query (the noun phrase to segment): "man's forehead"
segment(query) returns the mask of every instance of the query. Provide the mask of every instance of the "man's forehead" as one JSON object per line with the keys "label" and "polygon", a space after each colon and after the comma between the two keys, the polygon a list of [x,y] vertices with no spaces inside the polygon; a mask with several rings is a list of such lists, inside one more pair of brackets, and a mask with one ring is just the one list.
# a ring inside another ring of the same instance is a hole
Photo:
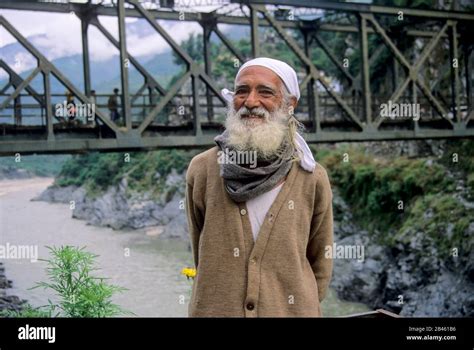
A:
{"label": "man's forehead", "polygon": [[270,69],[262,66],[251,66],[245,68],[239,73],[235,82],[235,85],[244,85],[254,83],[252,84],[273,85],[279,87],[283,83],[279,76],[274,72]]}

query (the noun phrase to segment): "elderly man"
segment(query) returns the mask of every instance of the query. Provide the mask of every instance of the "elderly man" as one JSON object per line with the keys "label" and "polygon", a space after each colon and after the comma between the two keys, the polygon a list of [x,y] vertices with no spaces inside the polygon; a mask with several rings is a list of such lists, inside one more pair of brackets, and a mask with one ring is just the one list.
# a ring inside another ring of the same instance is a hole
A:
{"label": "elderly man", "polygon": [[[204,317],[211,316],[264,317],[321,316],[320,302],[325,296],[332,273],[332,260],[325,258],[325,247],[333,245],[332,193],[326,170],[315,162],[307,145],[297,131],[298,123],[292,114],[300,95],[296,72],[284,62],[268,58],[256,58],[241,66],[235,80],[235,93],[225,89],[221,92],[229,102],[229,109],[224,133],[215,138],[217,146],[194,157],[187,170],[187,216],[197,274],[195,278],[189,309],[190,316]],[[251,164],[250,157],[228,157],[229,151],[235,154],[255,154],[256,163]]]}

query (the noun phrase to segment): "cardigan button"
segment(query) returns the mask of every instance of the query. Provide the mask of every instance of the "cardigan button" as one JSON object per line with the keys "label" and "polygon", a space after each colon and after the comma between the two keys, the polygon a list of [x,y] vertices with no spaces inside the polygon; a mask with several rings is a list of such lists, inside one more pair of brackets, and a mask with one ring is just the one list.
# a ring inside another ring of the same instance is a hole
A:
{"label": "cardigan button", "polygon": [[247,211],[245,209],[241,209],[240,211],[241,215],[246,215]]}
{"label": "cardigan button", "polygon": [[250,302],[246,305],[247,310],[251,311],[254,310],[254,304]]}

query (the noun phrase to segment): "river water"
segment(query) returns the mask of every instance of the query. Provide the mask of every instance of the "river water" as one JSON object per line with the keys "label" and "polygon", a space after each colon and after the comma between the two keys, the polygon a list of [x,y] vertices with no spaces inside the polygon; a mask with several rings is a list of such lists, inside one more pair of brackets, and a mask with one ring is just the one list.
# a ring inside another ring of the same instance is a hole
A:
{"label": "river water", "polygon": [[[86,248],[86,250],[98,255],[97,264],[100,269],[96,274],[109,279],[109,283],[125,287],[126,291],[114,297],[114,302],[138,316],[149,317],[182,317],[187,315],[187,306],[192,283],[179,273],[183,267],[192,266],[192,258],[186,243],[147,235],[144,230],[124,231],[115,231],[109,228],[95,227],[71,217],[71,211],[68,204],[54,204],[30,200],[52,183],[53,179],[45,178],[36,178],[24,180],[0,180],[0,245],[24,245],[37,247],[39,260],[49,258],[48,246],[72,245]],[[5,263],[7,277],[13,281],[13,287],[7,293],[19,296],[35,306],[46,305],[49,299],[55,301],[55,296],[51,291],[38,288],[30,289],[37,282],[47,280],[45,269],[46,263],[42,261],[33,262],[28,259],[10,259],[1,260]],[[339,301],[332,290],[322,306],[324,316],[346,315],[368,310],[364,305]]]}

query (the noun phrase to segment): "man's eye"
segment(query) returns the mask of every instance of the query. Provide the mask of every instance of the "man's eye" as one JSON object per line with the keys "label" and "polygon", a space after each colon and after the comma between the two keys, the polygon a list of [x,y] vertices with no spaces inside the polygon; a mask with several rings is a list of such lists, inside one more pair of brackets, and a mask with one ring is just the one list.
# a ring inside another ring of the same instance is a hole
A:
{"label": "man's eye", "polygon": [[265,95],[273,95],[273,92],[272,92],[268,90],[263,90],[265,91],[261,91],[260,94]]}

